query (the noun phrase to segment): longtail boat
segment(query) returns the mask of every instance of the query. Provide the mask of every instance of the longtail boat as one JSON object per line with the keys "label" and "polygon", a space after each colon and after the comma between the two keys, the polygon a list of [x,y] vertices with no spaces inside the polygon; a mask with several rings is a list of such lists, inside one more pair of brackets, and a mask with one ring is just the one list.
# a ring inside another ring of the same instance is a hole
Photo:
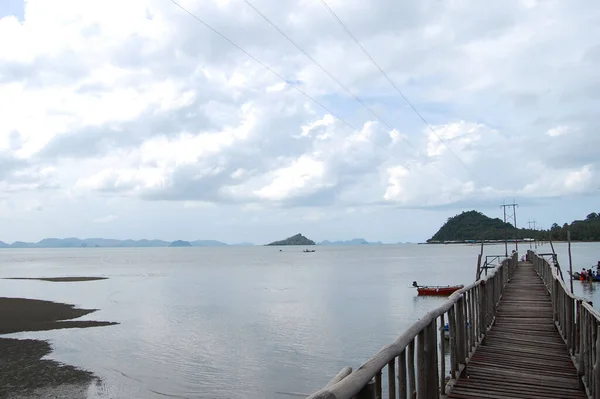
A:
{"label": "longtail boat", "polygon": [[419,286],[417,282],[414,280],[412,286],[417,288],[418,295],[423,296],[448,296],[458,290],[464,288],[464,285],[446,286]]}

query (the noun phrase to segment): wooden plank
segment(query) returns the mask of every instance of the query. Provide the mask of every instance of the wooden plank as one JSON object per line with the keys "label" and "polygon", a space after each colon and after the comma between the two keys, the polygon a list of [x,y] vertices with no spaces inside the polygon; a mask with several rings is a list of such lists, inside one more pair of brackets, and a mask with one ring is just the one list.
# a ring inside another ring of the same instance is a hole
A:
{"label": "wooden plank", "polygon": [[[467,369],[450,389],[448,398],[459,399],[534,398],[587,398],[586,393],[580,389],[576,370],[564,341],[552,319],[557,318],[564,323],[570,323],[574,316],[573,311],[565,310],[567,306],[575,304],[566,297],[563,308],[554,307],[545,285],[530,262],[520,262],[502,294],[493,326],[470,360]],[[589,317],[584,324],[582,333],[584,340],[591,341]],[[583,350],[583,362],[587,367],[592,359],[589,350]],[[572,342],[573,332],[570,328],[564,331],[567,342]],[[492,300],[497,299],[500,287],[494,287]],[[592,343],[582,342],[583,347]],[[473,315],[467,314],[469,322]]]}

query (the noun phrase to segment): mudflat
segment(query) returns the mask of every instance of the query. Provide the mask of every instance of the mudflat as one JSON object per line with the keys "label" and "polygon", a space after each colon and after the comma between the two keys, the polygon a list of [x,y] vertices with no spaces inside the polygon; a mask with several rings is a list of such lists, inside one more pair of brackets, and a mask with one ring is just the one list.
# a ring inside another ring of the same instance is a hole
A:
{"label": "mudflat", "polygon": [[[43,397],[64,398],[85,398],[86,387],[98,378],[90,372],[42,358],[51,352],[51,346],[48,342],[40,340],[0,338],[0,398],[39,398]],[[103,321],[95,321],[71,320],[96,311],[95,309],[79,309],[73,305],[33,299],[0,297],[0,334],[28,331],[38,331],[69,328],[81,328],[113,325],[118,323]]]}
{"label": "mudflat", "polygon": [[102,321],[71,321],[71,320],[88,314],[97,310],[95,309],[80,309],[72,305],[48,301],[20,298],[14,298],[0,297],[0,329],[0,334],[5,334],[26,331],[38,331],[71,328],[80,328],[113,325],[117,323]]}
{"label": "mudflat", "polygon": [[4,279],[11,280],[35,280],[53,282],[80,282],[89,281],[102,280],[109,279],[106,277],[41,277],[37,278],[27,277],[10,277]]}

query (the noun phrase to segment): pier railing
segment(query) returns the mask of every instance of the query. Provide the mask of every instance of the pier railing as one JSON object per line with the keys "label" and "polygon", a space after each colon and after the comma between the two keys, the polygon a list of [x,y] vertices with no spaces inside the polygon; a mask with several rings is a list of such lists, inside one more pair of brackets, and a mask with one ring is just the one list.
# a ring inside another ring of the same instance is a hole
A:
{"label": "pier railing", "polygon": [[[393,343],[384,347],[353,373],[346,367],[325,387],[309,396],[308,399],[382,399],[385,392],[387,398],[439,398],[447,393],[455,383],[494,322],[497,307],[509,279],[517,266],[518,254],[514,253],[512,257],[504,259],[490,274],[470,285],[454,293],[440,306],[426,314],[411,326]],[[448,322],[448,342],[446,342],[444,326]],[[449,365],[446,359],[446,351],[448,347],[450,354]],[[445,377],[449,370],[449,378]]]}
{"label": "pier railing", "polygon": [[567,346],[578,373],[581,382],[590,398],[600,399],[600,313],[592,307],[592,303],[572,294],[563,281],[559,277],[555,266],[551,265],[546,259],[529,250],[528,257],[533,263],[538,273],[544,282],[552,300],[553,308],[553,319],[561,335]]}

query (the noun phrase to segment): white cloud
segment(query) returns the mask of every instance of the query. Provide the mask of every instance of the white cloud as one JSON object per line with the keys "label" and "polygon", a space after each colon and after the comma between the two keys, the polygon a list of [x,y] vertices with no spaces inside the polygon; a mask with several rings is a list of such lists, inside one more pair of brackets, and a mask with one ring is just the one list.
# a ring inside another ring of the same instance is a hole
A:
{"label": "white cloud", "polygon": [[[166,0],[115,1],[28,0],[23,23],[13,17],[0,18],[0,198],[35,227],[35,216],[27,216],[28,204],[44,203],[43,215],[70,218],[63,205],[84,211],[90,201],[100,201],[104,215],[124,215],[118,208],[182,215],[197,212],[213,224],[230,207],[238,207],[239,215],[227,219],[230,226],[256,219],[269,220],[267,212],[303,209],[301,216],[282,213],[272,223],[284,225],[283,217],[315,223],[352,209],[356,215],[387,207],[432,208],[521,196],[533,199],[595,193],[598,174],[596,149],[600,144],[598,109],[600,26],[594,23],[600,12],[593,0],[572,4],[565,2],[432,2],[331,2],[335,11],[435,130],[426,126],[319,2],[257,0],[254,4],[313,57],[379,115],[379,121],[242,2],[189,0],[181,3],[329,109],[325,110]],[[84,231],[83,225],[75,221],[64,226]]]}
{"label": "white cloud", "polygon": [[551,137],[557,137],[562,136],[568,134],[571,129],[567,126],[558,126],[548,130],[546,134]]}

